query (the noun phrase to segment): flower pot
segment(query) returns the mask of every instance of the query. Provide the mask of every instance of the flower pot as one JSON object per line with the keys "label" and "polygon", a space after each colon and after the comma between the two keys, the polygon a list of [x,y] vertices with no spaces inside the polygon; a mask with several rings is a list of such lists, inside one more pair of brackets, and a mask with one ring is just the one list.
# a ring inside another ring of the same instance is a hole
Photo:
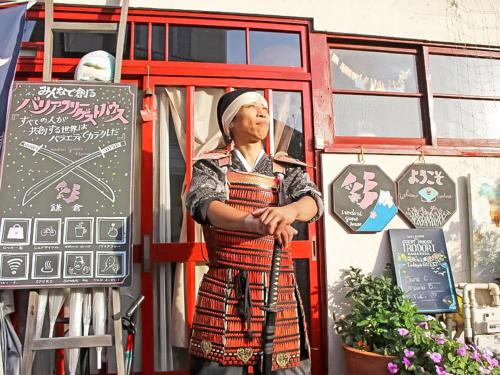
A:
{"label": "flower pot", "polygon": [[346,375],[377,375],[388,374],[387,365],[394,357],[382,355],[376,353],[359,350],[345,345],[343,345],[345,362],[346,371]]}

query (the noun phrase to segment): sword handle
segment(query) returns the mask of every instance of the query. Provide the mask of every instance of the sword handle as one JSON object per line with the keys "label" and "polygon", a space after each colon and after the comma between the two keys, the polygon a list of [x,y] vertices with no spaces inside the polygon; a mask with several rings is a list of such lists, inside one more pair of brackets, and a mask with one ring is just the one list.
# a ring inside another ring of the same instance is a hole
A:
{"label": "sword handle", "polygon": [[125,146],[126,142],[125,141],[121,141],[109,145],[101,149],[100,147],[99,150],[101,153],[104,158],[104,156],[105,154],[109,152],[122,147]]}
{"label": "sword handle", "polygon": [[23,147],[34,152],[35,155],[43,146],[44,145],[36,145],[32,143],[24,141],[21,141],[19,145],[22,147]]}

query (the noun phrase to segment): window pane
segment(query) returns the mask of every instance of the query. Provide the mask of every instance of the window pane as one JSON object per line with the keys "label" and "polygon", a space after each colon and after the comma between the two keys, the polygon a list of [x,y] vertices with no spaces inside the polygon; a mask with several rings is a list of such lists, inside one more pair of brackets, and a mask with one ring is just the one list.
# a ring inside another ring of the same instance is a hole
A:
{"label": "window pane", "polygon": [[272,93],[274,132],[274,137],[275,153],[281,151],[287,152],[292,157],[304,161],[304,142],[302,118],[302,98],[300,92],[273,91]]}
{"label": "window pane", "polygon": [[148,56],[148,24],[142,24],[136,23],[134,26],[134,59],[139,60],[147,60]]}
{"label": "window pane", "polygon": [[[275,153],[282,151],[287,153],[292,157],[303,161],[305,160],[304,141],[302,114],[302,99],[301,92],[296,92],[278,91],[272,90],[273,115],[274,137],[274,143]],[[305,240],[308,238],[307,223],[297,221],[292,225],[299,233],[293,237],[296,240]]]}
{"label": "window pane", "polygon": [[378,96],[358,95],[344,95],[336,94],[333,98],[333,108],[335,123],[335,136],[399,137],[418,138],[422,137],[422,132],[420,102],[419,98],[409,98]]}
{"label": "window pane", "polygon": [[182,188],[185,178],[185,161],[184,157],[185,147],[185,89],[174,87],[158,88],[156,92],[158,113],[158,120],[155,125],[155,172],[154,195],[155,199],[154,212],[154,241],[163,243],[170,242],[185,242],[185,208],[182,202]]}
{"label": "window pane", "polygon": [[90,52],[98,50],[103,50],[115,56],[116,46],[116,34],[100,33],[63,32],[54,32],[54,57],[58,57],[79,58]]}
{"label": "window pane", "polygon": [[418,92],[418,85],[416,63],[415,56],[404,54],[358,51],[335,49],[330,50],[332,77],[332,84],[334,89],[346,89],[389,92]]}
{"label": "window pane", "polygon": [[165,61],[165,38],[166,28],[165,24],[152,24],[152,60],[156,60]]}
{"label": "window pane", "polygon": [[[74,58],[79,58],[90,52],[98,50],[103,50],[115,56],[116,50],[116,33],[89,33],[76,31],[74,32],[54,32],[53,47],[54,48],[53,55],[55,57]],[[127,24],[123,57],[129,59],[129,49],[130,39],[129,26]],[[43,42],[43,28],[40,34]],[[35,26],[35,33],[38,26]]]}
{"label": "window pane", "polygon": [[216,62],[214,63],[246,64],[246,50],[245,31],[219,28],[192,27],[182,26],[169,26],[169,61]]}
{"label": "window pane", "polygon": [[432,78],[432,89],[434,93],[444,93],[485,96],[500,96],[500,60],[482,58],[430,55],[430,66]]}
{"label": "window pane", "polygon": [[285,66],[294,67],[301,67],[300,37],[298,33],[269,32],[265,31],[250,31],[250,64],[257,65]]}
{"label": "window pane", "polygon": [[195,157],[198,157],[205,152],[215,149],[219,145],[223,145],[222,135],[219,129],[217,118],[217,104],[220,98],[225,92],[225,88],[208,88],[198,87],[195,89],[194,102],[194,143]]}
{"label": "window pane", "polygon": [[454,99],[434,98],[434,111],[437,136],[441,138],[485,139],[500,139],[500,128],[499,124],[500,114],[500,101],[463,100],[459,99]]}
{"label": "window pane", "polygon": [[[185,263],[157,263],[153,270],[153,316],[148,318],[153,318],[154,334],[153,340],[154,346],[154,365],[155,371],[162,371],[187,370],[189,358],[188,349],[188,331],[185,300],[187,291],[184,280],[185,270]],[[189,291],[189,293],[195,293],[195,291]]]}

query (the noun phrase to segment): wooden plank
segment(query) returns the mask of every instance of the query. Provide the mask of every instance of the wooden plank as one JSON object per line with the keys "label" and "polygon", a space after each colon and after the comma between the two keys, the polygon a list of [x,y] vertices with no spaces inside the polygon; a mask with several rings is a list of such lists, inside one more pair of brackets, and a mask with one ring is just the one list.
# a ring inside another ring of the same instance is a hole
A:
{"label": "wooden plank", "polygon": [[125,375],[124,354],[122,339],[122,329],[120,295],[119,288],[115,287],[111,288],[112,308],[112,314],[114,333],[114,342],[116,357],[117,375]]}
{"label": "wooden plank", "polygon": [[74,348],[107,347],[109,347],[113,345],[112,335],[99,335],[97,336],[87,336],[67,337],[45,338],[36,339],[32,340],[32,350],[49,350],[63,348],[65,349]]}
{"label": "wooden plank", "polygon": [[21,375],[31,375],[34,356],[34,353],[32,348],[33,342],[32,338],[35,336],[36,324],[36,319],[38,308],[38,291],[30,291],[27,318],[25,334],[24,343],[24,347],[23,356],[21,364]]}
{"label": "wooden plank", "polygon": [[52,30],[53,24],[53,18],[54,14],[53,9],[53,0],[45,0],[45,18],[44,41],[44,52],[43,75],[43,81],[51,81],[52,71],[53,44],[53,34]]}
{"label": "wooden plank", "polygon": [[91,22],[53,22],[52,30],[60,32],[67,31],[72,31],[102,33],[115,33],[119,27],[117,23]]}
{"label": "wooden plank", "polygon": [[118,30],[116,50],[115,59],[115,66],[114,83],[119,83],[121,79],[122,63],[126,28],[128,12],[129,0],[122,0],[120,19]]}

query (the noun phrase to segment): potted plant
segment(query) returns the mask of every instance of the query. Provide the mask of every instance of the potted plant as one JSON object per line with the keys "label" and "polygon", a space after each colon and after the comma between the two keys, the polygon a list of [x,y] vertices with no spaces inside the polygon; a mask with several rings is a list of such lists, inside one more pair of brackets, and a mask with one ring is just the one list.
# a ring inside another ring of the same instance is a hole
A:
{"label": "potted plant", "polygon": [[440,375],[453,374],[500,374],[498,359],[490,352],[446,338],[444,329],[435,319],[418,313],[416,305],[404,295],[403,291],[397,286],[391,277],[383,276],[376,277],[363,274],[360,269],[352,267],[345,274],[344,281],[349,290],[345,297],[352,311],[348,314],[335,321],[335,330],[343,340],[347,375],[406,374],[436,374]]}

